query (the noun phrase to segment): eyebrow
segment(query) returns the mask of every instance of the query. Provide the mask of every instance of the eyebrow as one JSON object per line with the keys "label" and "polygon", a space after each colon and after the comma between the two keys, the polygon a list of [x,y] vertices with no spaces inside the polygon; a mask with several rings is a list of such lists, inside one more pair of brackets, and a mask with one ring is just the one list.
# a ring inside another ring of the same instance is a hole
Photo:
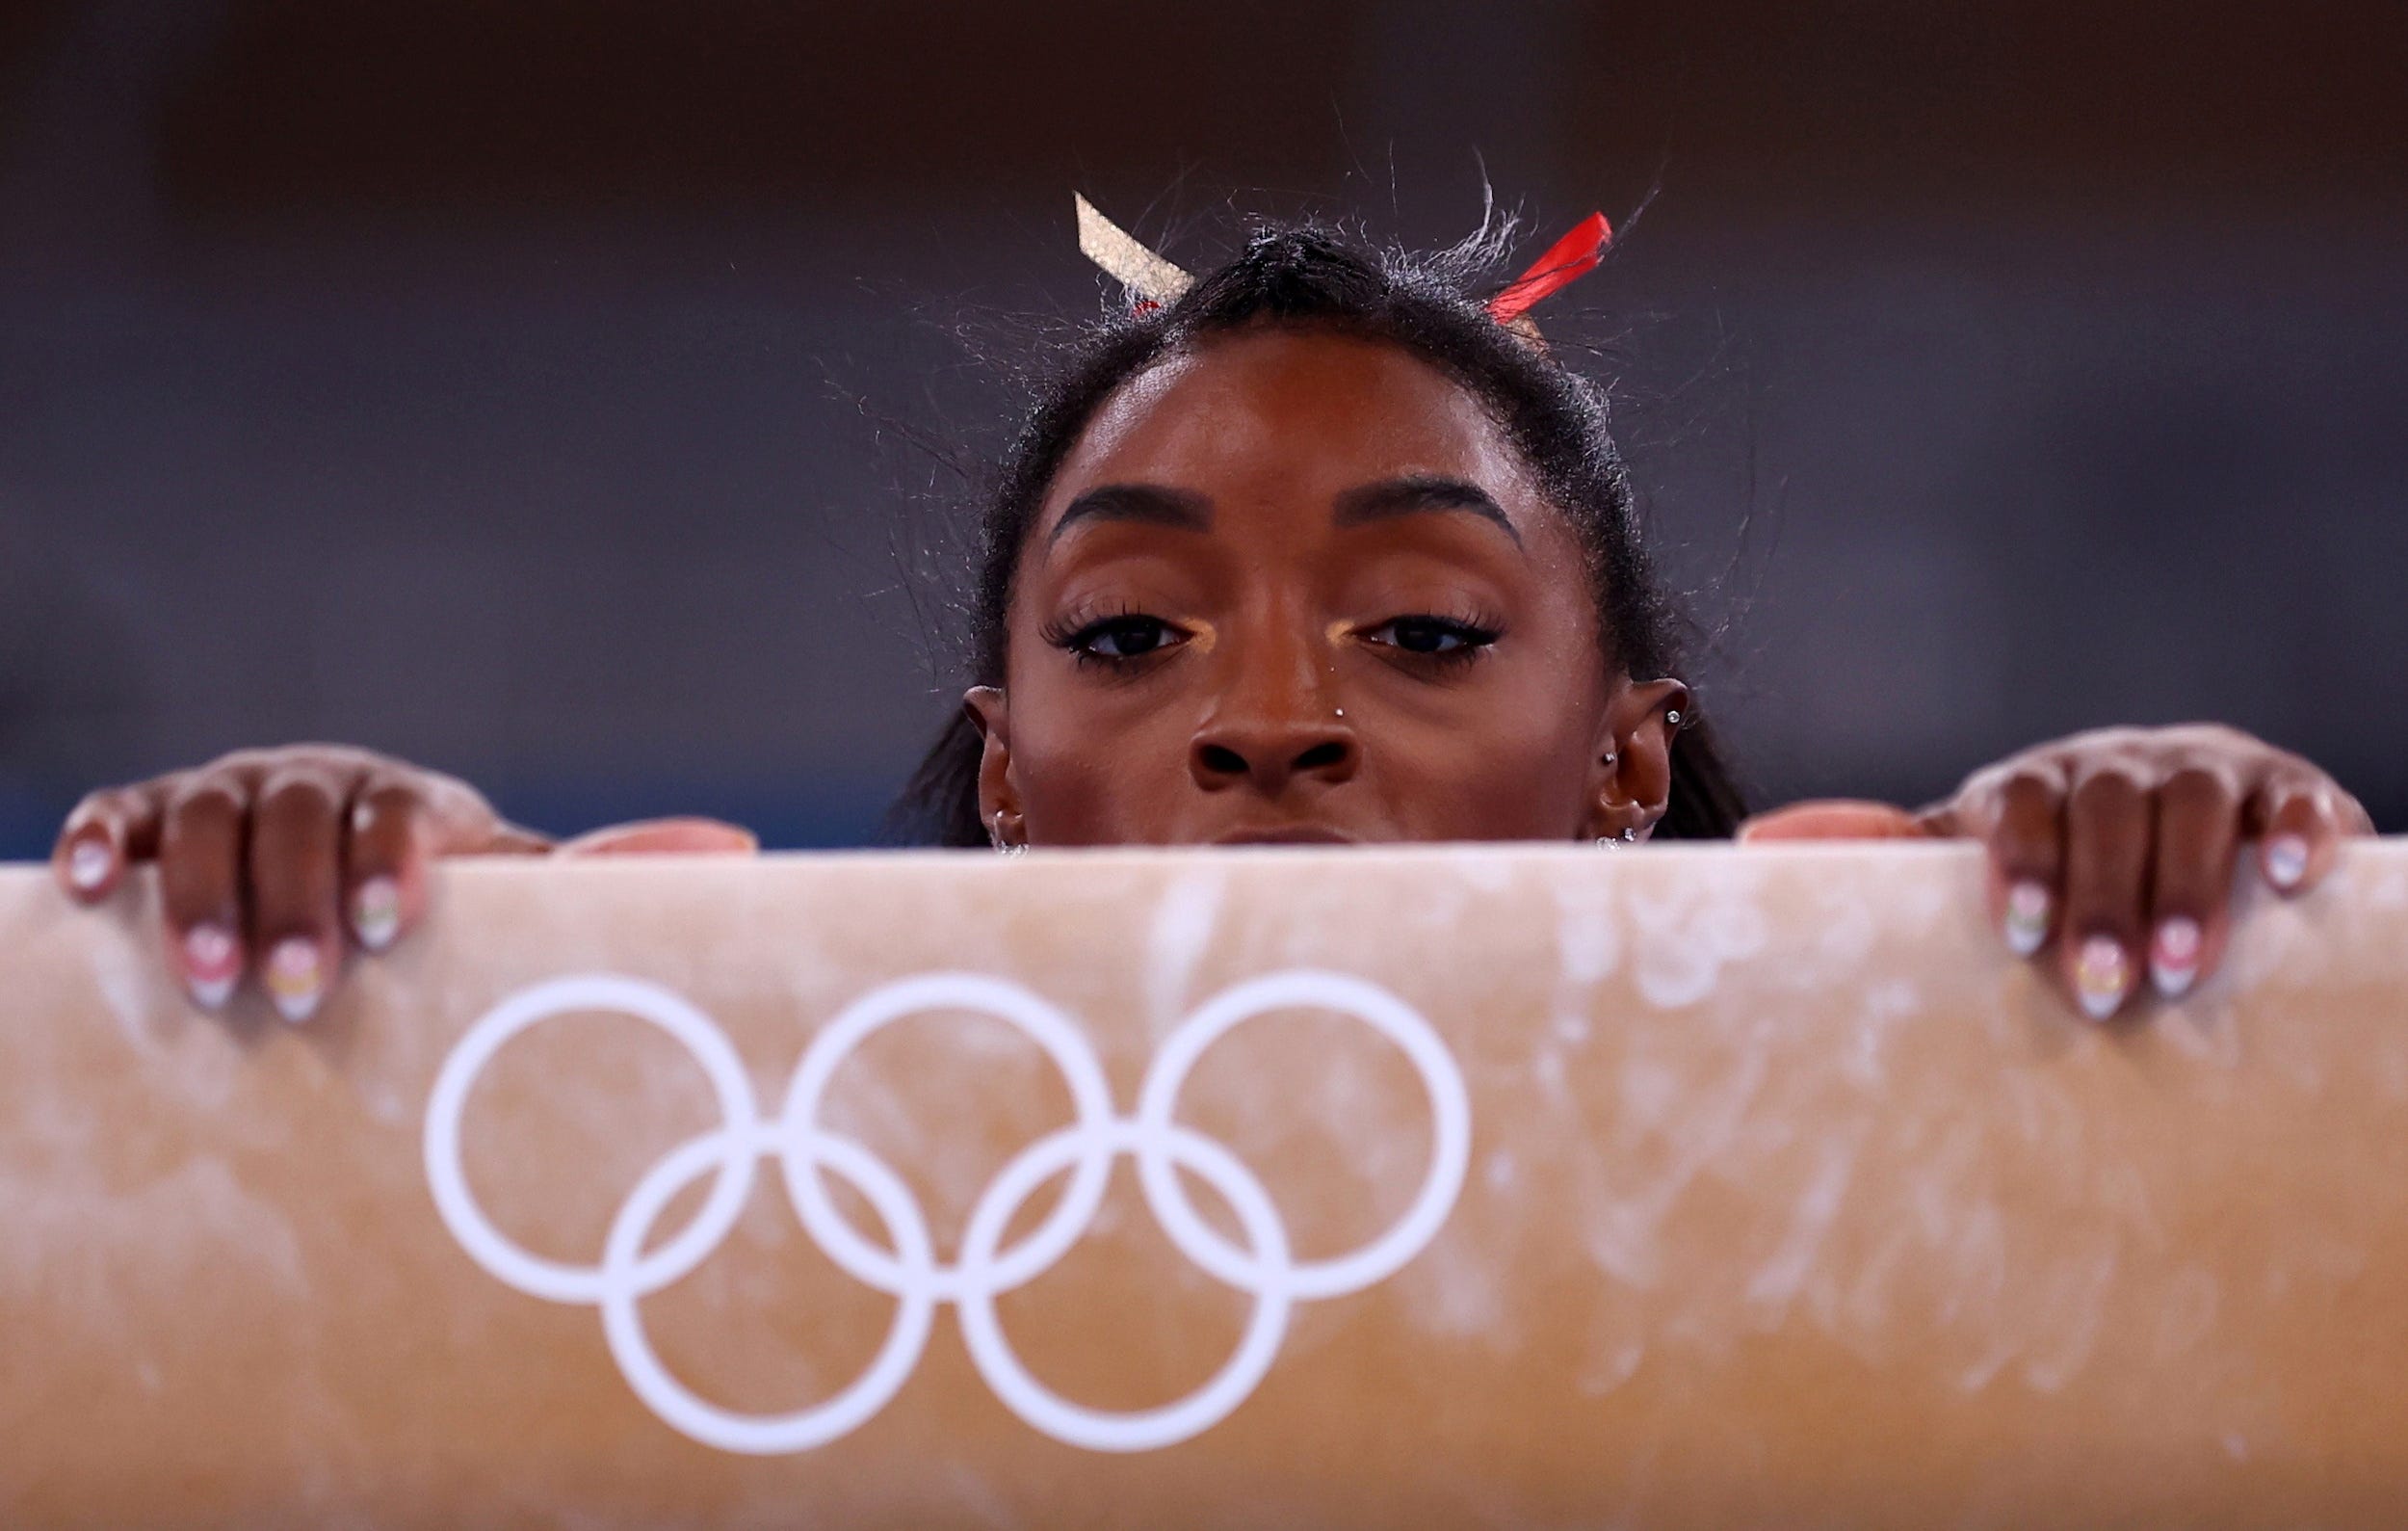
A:
{"label": "eyebrow", "polygon": [[1491,521],[1521,545],[1523,537],[1492,495],[1468,481],[1434,475],[1409,475],[1361,486],[1340,494],[1335,503],[1334,523],[1342,528],[1410,515],[1443,512],[1466,512]]}
{"label": "eyebrow", "polygon": [[1084,520],[1142,522],[1199,532],[1209,530],[1213,519],[1210,499],[1193,491],[1148,484],[1117,484],[1101,486],[1078,496],[1066,507],[1048,537],[1049,547],[1072,526]]}
{"label": "eyebrow", "polygon": [[[1362,485],[1340,493],[1333,505],[1333,525],[1350,527],[1412,515],[1455,512],[1472,514],[1494,523],[1520,546],[1524,539],[1495,498],[1471,482],[1443,476],[1414,474]],[[1196,532],[1211,530],[1214,510],[1208,497],[1194,491],[1146,483],[1102,485],[1076,497],[1064,510],[1046,540],[1049,547],[1081,521],[1118,521],[1145,523]]]}

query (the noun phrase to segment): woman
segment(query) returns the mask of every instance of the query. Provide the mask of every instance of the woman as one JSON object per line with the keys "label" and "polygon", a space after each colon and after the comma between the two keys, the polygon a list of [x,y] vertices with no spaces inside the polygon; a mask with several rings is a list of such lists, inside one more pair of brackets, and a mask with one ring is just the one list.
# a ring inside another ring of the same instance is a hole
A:
{"label": "woman", "polygon": [[[1141,303],[1091,334],[1025,425],[985,518],[972,688],[901,805],[922,839],[948,845],[1582,839],[1612,848],[1649,838],[1965,835],[1988,845],[1995,914],[2012,950],[2045,963],[2087,1016],[2105,1020],[2150,984],[2176,998],[2216,963],[2241,847],[2279,893],[2303,893],[2330,868],[2342,838],[2372,831],[2361,805],[2314,765],[2223,727],[2112,730],[2043,746],[1974,775],[1951,801],[1916,816],[1876,805],[1809,805],[1742,826],[1743,805],[1680,671],[1670,610],[1651,576],[1598,391],[1471,289],[1484,247],[1421,259],[1373,255],[1319,229],[1270,231],[1168,303]],[[133,860],[160,863],[170,960],[197,1002],[218,1006],[251,968],[289,1019],[305,1020],[334,980],[347,943],[382,951],[421,913],[432,856],[751,849],[745,831],[693,819],[620,827],[560,845],[505,822],[464,782],[360,750],[305,746],[252,752],[88,798],[65,824],[54,863],[75,897],[104,898]]]}

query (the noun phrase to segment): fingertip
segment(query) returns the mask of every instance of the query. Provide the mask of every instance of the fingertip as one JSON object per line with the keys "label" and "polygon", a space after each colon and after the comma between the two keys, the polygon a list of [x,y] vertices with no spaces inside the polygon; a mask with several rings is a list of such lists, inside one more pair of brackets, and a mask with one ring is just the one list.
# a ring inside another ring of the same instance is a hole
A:
{"label": "fingertip", "polygon": [[1734,836],[1741,843],[1812,840],[1924,839],[1932,833],[1916,815],[1890,804],[1854,800],[1818,800],[1792,805],[1744,821]]}
{"label": "fingertip", "polygon": [[2329,781],[2276,780],[2262,791],[2254,817],[2259,829],[2255,858],[2263,879],[2279,895],[2294,897],[2309,891],[2324,879],[2339,861],[2340,846],[2346,833],[2343,816]]}
{"label": "fingertip", "polygon": [[2049,939],[2054,924],[2055,897],[2047,884],[2033,878],[2020,878],[2007,884],[2001,902],[2000,922],[2002,936],[2012,955],[2026,960],[2037,954]]}
{"label": "fingertip", "polygon": [[367,878],[352,890],[348,914],[352,934],[364,950],[379,954],[392,947],[406,926],[404,902],[399,879],[382,873]]}
{"label": "fingertip", "polygon": [[2269,835],[2259,846],[2259,860],[2264,879],[2278,894],[2290,895],[2304,890],[2314,858],[2313,850],[2306,835],[2285,830]]}
{"label": "fingertip", "polygon": [[2073,992],[2081,1013],[2094,1023],[2104,1023],[2114,1016],[2134,989],[2132,958],[2122,940],[2107,933],[2095,933],[2083,938],[2073,952],[2070,978]]}
{"label": "fingertip", "polygon": [[260,980],[277,1013],[289,1024],[301,1025],[315,1016],[331,985],[340,959],[330,943],[301,933],[284,937],[272,946],[261,965]]}
{"label": "fingertip", "polygon": [[223,1008],[231,996],[245,965],[245,954],[240,937],[227,926],[214,921],[203,921],[181,931],[170,927],[169,941],[172,963],[193,1001],[203,1010],[215,1012]]}
{"label": "fingertip", "polygon": [[426,814],[421,797],[405,783],[374,784],[356,794],[348,818],[340,921],[356,947],[372,954],[387,951],[416,924],[425,898],[426,863],[429,853]]}
{"label": "fingertip", "polygon": [[2199,921],[2186,914],[2173,914],[2159,918],[2152,935],[2148,962],[2152,986],[2159,997],[2172,1003],[2185,997],[2205,971],[2207,953],[2206,932]]}
{"label": "fingertip", "polygon": [[2294,898],[2312,889],[2329,873],[2338,859],[2339,831],[2324,806],[2309,796],[2299,795],[2284,800],[2268,817],[2266,828],[2257,846],[2257,861],[2264,882],[2279,895]]}
{"label": "fingertip", "polygon": [[53,867],[61,885],[73,899],[86,904],[96,903],[113,891],[120,877],[123,861],[113,836],[103,825],[90,824],[65,831],[53,853]]}
{"label": "fingertip", "polygon": [[619,825],[591,831],[560,845],[557,854],[572,857],[638,855],[751,855],[759,853],[759,838],[746,829],[720,821],[696,818],[672,818]]}

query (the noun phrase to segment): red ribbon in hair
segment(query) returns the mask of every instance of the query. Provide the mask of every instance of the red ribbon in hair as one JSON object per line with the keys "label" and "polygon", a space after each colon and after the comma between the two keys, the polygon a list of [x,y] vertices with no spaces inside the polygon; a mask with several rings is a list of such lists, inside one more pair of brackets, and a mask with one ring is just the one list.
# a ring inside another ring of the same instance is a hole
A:
{"label": "red ribbon in hair", "polygon": [[1489,301],[1486,311],[1500,324],[1509,324],[1525,315],[1531,306],[1596,268],[1611,237],[1611,227],[1602,212],[1592,213],[1548,250],[1536,262]]}

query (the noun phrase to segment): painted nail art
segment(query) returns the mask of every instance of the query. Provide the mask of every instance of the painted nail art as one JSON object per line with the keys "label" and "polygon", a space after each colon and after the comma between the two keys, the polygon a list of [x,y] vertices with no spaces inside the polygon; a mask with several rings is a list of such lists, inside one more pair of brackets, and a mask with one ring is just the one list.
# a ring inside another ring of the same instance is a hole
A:
{"label": "painted nail art", "polygon": [[2287,890],[2296,886],[2305,875],[2310,856],[2308,844],[2304,838],[2295,834],[2283,834],[2270,839],[2264,848],[2264,863],[2268,880],[2278,888]]}
{"label": "painted nail art", "polygon": [[184,974],[188,990],[196,1003],[209,1010],[221,1009],[229,997],[241,972],[241,956],[239,945],[230,932],[221,925],[203,923],[189,929],[183,939]]}
{"label": "painted nail art", "polygon": [[2112,937],[2101,935],[2086,938],[2081,949],[2075,974],[2077,995],[2083,1012],[2095,1020],[2104,1021],[2119,1007],[2130,986],[2129,963],[2123,944]]}
{"label": "painted nail art", "polygon": [[2008,891],[2003,921],[2003,935],[2010,949],[2017,957],[2028,957],[2038,950],[2045,940],[2049,930],[2051,898],[2047,887],[2035,881],[2017,882]]}
{"label": "painted nail art", "polygon": [[2175,915],[2159,923],[2149,951],[2152,981],[2159,993],[2170,1001],[2186,992],[2198,975],[2203,939],[2198,922],[2186,916]]}
{"label": "painted nail art", "polygon": [[364,948],[379,953],[388,947],[398,934],[401,911],[398,886],[391,878],[380,876],[368,880],[357,888],[353,896],[353,928]]}
{"label": "painted nail art", "polygon": [[323,984],[319,953],[315,944],[304,937],[296,937],[280,941],[273,951],[263,976],[264,984],[279,1014],[290,1023],[303,1022],[315,1012],[322,994]]}
{"label": "painted nail art", "polygon": [[97,837],[87,837],[77,841],[69,850],[67,870],[71,884],[79,891],[90,892],[99,887],[109,875],[115,859],[107,842]]}

